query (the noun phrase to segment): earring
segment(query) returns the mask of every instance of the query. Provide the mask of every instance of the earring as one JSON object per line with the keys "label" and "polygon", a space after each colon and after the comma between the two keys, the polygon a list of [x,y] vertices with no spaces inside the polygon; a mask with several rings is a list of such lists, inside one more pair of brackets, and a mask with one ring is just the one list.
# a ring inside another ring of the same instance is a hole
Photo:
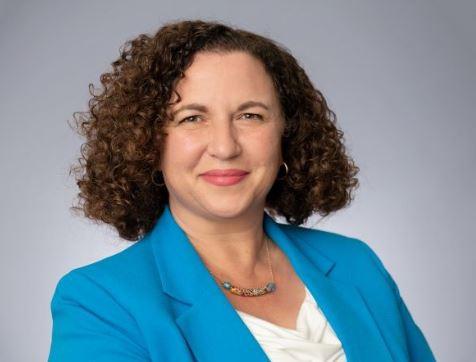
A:
{"label": "earring", "polygon": [[156,180],[156,171],[159,171],[157,170],[153,170],[151,177],[152,183],[157,186],[160,187],[164,186],[166,184],[164,183],[156,183],[155,178]]}
{"label": "earring", "polygon": [[[283,161],[282,165],[284,164],[286,172],[284,176],[277,179],[280,180],[284,180],[286,177],[289,171],[288,165]],[[281,170],[281,166],[280,164],[280,168]],[[279,172],[278,173],[279,175]]]}

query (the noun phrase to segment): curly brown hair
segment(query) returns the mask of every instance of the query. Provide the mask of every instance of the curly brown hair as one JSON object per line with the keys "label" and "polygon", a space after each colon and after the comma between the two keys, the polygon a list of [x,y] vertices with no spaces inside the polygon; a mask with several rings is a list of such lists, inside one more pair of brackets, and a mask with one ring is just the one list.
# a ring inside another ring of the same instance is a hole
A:
{"label": "curly brown hair", "polygon": [[90,98],[87,112],[74,112],[75,131],[86,138],[77,164],[72,165],[70,172],[75,174],[79,189],[78,202],[72,209],[81,212],[89,219],[111,225],[117,230],[121,238],[131,241],[138,240],[151,229],[168,201],[168,190],[157,183],[164,179],[157,170],[165,134],[164,126],[168,119],[169,101],[177,83],[191,64],[195,53],[202,51],[228,52],[233,51],[245,51],[262,61],[276,88],[285,118],[285,126],[281,144],[284,162],[290,167],[286,177],[276,179],[266,198],[266,209],[271,216],[282,215],[290,224],[301,225],[314,211],[325,216],[348,205],[352,198],[352,190],[358,186],[356,175],[359,169],[347,154],[343,142],[343,132],[336,127],[336,118],[320,91],[316,89],[298,62],[285,47],[268,38],[215,21],[189,20],[166,23],[153,35],[142,34],[122,45],[118,59],[111,63],[112,69],[99,77],[103,88],[98,91],[89,83]]}

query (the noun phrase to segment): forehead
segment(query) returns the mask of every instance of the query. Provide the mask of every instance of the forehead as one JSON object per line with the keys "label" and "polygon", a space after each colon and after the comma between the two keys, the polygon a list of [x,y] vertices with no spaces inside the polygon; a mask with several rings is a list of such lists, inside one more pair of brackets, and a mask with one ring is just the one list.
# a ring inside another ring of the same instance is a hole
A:
{"label": "forehead", "polygon": [[248,53],[239,51],[222,53],[208,52],[199,52],[195,54],[194,59],[191,65],[185,72],[185,77],[178,82],[176,88],[183,100],[184,99],[193,98],[198,101],[197,97],[204,101],[208,99],[226,99],[240,98],[254,96],[270,101],[276,96],[272,80],[261,61]]}

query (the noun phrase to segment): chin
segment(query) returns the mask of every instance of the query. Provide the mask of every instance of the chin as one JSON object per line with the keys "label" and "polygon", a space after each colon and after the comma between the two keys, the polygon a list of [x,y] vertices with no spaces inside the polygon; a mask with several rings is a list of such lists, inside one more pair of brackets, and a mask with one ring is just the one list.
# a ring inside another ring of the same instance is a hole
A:
{"label": "chin", "polygon": [[216,202],[207,202],[205,208],[207,212],[214,215],[215,217],[230,218],[236,217],[244,213],[248,208],[245,204],[240,204],[236,202],[228,202],[224,200],[221,200]]}

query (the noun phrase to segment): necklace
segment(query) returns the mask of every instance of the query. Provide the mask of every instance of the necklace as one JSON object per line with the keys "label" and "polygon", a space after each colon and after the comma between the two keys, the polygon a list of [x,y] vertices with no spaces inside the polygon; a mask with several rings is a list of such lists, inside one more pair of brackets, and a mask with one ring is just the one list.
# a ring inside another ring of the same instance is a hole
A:
{"label": "necklace", "polygon": [[234,285],[228,281],[223,281],[212,273],[210,272],[219,282],[220,285],[226,290],[227,290],[233,294],[237,295],[242,296],[252,297],[259,296],[273,292],[276,290],[276,284],[274,281],[274,276],[270,259],[269,252],[268,243],[269,239],[265,234],[267,255],[268,264],[271,276],[271,282],[268,282],[265,287],[251,288],[242,288]]}

